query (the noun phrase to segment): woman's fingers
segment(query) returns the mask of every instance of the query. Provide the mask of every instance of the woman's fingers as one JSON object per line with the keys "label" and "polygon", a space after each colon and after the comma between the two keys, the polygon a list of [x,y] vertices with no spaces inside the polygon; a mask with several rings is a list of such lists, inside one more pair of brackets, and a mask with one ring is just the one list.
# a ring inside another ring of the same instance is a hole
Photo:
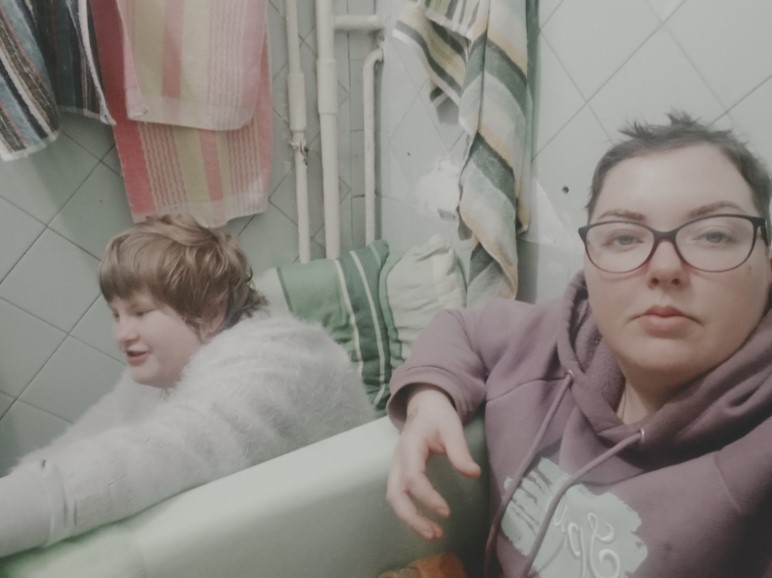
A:
{"label": "woman's fingers", "polygon": [[406,490],[397,490],[390,487],[387,493],[387,499],[393,510],[402,523],[415,533],[428,540],[438,539],[442,537],[442,531],[438,524],[426,517],[416,508],[415,504]]}
{"label": "woman's fingers", "polygon": [[465,475],[473,477],[479,474],[480,469],[469,454],[460,418],[446,395],[432,386],[420,386],[412,393],[408,406],[408,417],[396,447],[388,480],[387,499],[398,517],[407,527],[427,539],[437,539],[442,537],[442,528],[428,516],[448,517],[451,510],[446,501],[432,485],[426,474],[427,463],[432,454],[446,454],[455,468]]}
{"label": "woman's fingers", "polygon": [[455,469],[467,477],[474,478],[479,476],[481,472],[481,468],[474,460],[470,453],[466,439],[463,433],[463,429],[460,427],[453,432],[448,432],[445,437],[444,447],[448,459]]}

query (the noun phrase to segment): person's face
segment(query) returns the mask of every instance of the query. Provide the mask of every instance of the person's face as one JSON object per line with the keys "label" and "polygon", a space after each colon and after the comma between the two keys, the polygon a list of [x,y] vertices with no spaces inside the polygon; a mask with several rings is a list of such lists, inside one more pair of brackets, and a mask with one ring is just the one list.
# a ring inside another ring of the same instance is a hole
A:
{"label": "person's face", "polygon": [[[704,272],[691,268],[680,259],[671,243],[661,242],[649,261],[636,270],[623,274],[602,272],[585,257],[585,273],[593,316],[604,339],[612,350],[628,380],[658,383],[662,391],[652,392],[663,404],[674,392],[677,387],[721,363],[737,350],[757,324],[765,311],[772,278],[769,251],[760,237],[747,261],[735,269],[719,273]],[[599,195],[591,223],[618,219],[642,223],[660,231],[667,231],[695,218],[721,213],[760,216],[753,203],[751,189],[730,161],[715,147],[700,145],[651,154],[623,161],[609,172]]]}
{"label": "person's face", "polygon": [[130,370],[132,380],[138,383],[162,388],[171,387],[177,382],[184,367],[202,343],[200,337],[180,316],[174,309],[156,302],[149,294],[141,292],[128,299],[113,298],[109,304],[114,319],[113,326],[114,336],[120,348],[124,353]]}

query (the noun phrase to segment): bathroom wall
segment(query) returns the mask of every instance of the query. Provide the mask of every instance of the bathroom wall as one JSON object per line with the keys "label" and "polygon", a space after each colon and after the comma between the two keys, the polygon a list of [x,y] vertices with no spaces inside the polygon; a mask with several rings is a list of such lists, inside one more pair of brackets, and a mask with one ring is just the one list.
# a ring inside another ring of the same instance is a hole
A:
{"label": "bathroom wall", "polygon": [[[114,384],[124,364],[111,338],[109,313],[99,294],[96,279],[98,260],[108,239],[132,223],[120,174],[120,167],[110,128],[79,116],[66,116],[61,135],[55,143],[27,159],[0,164],[0,475],[22,454],[49,441]],[[295,260],[298,256],[294,175],[292,153],[286,143],[289,137],[286,93],[287,55],[283,0],[269,1],[269,27],[273,86],[274,142],[270,209],[264,214],[232,221],[228,227],[238,234],[255,270]],[[361,166],[362,134],[361,64],[372,45],[372,38],[360,33],[336,35],[339,88],[339,139],[342,245],[345,250],[363,238],[361,227],[352,225],[352,210],[361,211],[363,174]],[[319,126],[315,103],[315,52],[316,38],[314,2],[298,1],[301,56],[306,77],[309,159],[309,196],[314,257],[323,255],[322,203]],[[375,0],[339,0],[334,4],[338,13],[373,13]]]}
{"label": "bathroom wall", "polygon": [[[518,298],[532,302],[560,295],[571,275],[581,266],[583,255],[576,229],[586,222],[584,207],[594,165],[616,135],[616,129],[629,119],[664,121],[666,111],[677,107],[721,127],[737,129],[772,166],[772,57],[772,37],[767,28],[772,19],[772,3],[764,0],[541,0],[539,9],[538,68],[536,91],[534,182],[531,195],[535,223],[519,245],[521,277]],[[380,187],[383,236],[396,244],[408,244],[437,229],[462,250],[469,248],[456,239],[455,223],[439,218],[433,204],[425,202],[422,185],[456,169],[464,151],[464,138],[454,122],[454,110],[434,110],[427,99],[426,74],[414,51],[386,35],[380,126],[383,149],[380,159]],[[393,26],[404,0],[377,0],[378,12]]]}

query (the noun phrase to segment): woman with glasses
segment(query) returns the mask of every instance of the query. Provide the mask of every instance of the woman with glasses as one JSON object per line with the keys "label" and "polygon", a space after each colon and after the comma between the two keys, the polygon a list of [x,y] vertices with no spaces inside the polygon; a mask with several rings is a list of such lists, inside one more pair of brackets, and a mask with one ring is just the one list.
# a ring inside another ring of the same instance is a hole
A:
{"label": "woman with glasses", "polygon": [[680,113],[666,125],[634,125],[622,132],[627,138],[606,152],[595,170],[588,209],[589,223],[578,231],[587,249],[584,270],[571,283],[562,301],[531,306],[513,301],[496,301],[480,309],[441,313],[420,338],[409,361],[393,375],[389,415],[402,430],[389,478],[388,500],[401,521],[427,540],[441,537],[442,528],[435,520],[450,515],[449,506],[424,474],[430,455],[443,452],[462,475],[477,476],[480,470],[469,455],[461,425],[484,407],[492,491],[492,522],[486,550],[486,575],[512,577],[762,577],[772,575],[772,262],[770,258],[770,178],[762,163],[729,132],[711,129]]}

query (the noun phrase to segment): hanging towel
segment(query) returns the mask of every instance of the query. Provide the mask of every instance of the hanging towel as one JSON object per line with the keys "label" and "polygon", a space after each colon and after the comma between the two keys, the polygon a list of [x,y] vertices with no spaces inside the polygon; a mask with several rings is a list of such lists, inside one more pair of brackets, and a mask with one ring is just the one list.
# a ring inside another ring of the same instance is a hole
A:
{"label": "hanging towel", "polygon": [[[122,29],[119,8],[114,1],[95,0],[91,3],[107,100],[117,122],[114,133],[124,177],[130,208],[135,221],[166,213],[190,214],[203,224],[212,227],[222,226],[230,219],[262,212],[268,207],[272,153],[272,119],[270,73],[266,29],[266,5],[264,0],[252,3],[261,5],[262,20],[252,37],[262,44],[253,47],[260,56],[258,85],[251,120],[241,129],[225,131],[215,131],[130,120],[127,113],[127,98],[132,92],[125,82],[133,76],[125,73],[126,60],[134,57],[123,48],[125,42],[116,41],[115,34]],[[219,6],[219,2],[211,0],[207,4]]]}
{"label": "hanging towel", "polygon": [[122,26],[124,43],[124,67],[127,113],[129,119],[215,130],[229,130],[241,128],[251,121],[255,112],[259,89],[265,82],[261,75],[267,71],[261,66],[263,57],[269,49],[265,0],[117,0]]}
{"label": "hanging towel", "polygon": [[430,97],[435,106],[449,97],[459,109],[459,123],[469,137],[459,181],[462,195],[459,204],[462,237],[472,237],[473,246],[470,263],[468,286],[468,305],[476,305],[494,296],[515,298],[518,284],[517,257],[517,233],[527,228],[530,221],[527,199],[527,188],[530,180],[532,99],[528,84],[529,32],[535,32],[536,13],[534,0],[418,0],[407,3],[393,31],[394,36],[416,49],[421,57],[430,78]]}
{"label": "hanging towel", "polygon": [[64,0],[57,2],[30,2],[23,0],[3,0],[3,7],[0,11],[0,160],[12,160],[25,157],[41,149],[58,136],[60,123],[59,108],[95,117],[107,123],[112,123],[101,87],[90,28],[90,16],[86,0]]}

